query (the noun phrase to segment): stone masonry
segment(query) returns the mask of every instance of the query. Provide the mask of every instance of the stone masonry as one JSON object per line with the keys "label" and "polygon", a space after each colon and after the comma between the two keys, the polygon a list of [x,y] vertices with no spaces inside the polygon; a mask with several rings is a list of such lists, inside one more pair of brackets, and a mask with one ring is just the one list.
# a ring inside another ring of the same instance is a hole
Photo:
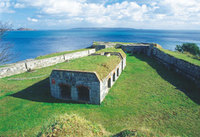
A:
{"label": "stone masonry", "polygon": [[67,70],[53,70],[50,76],[50,83],[51,95],[56,98],[71,101],[82,102],[94,104],[101,104],[107,94],[109,90],[118,78],[124,69],[126,65],[126,57],[123,58],[121,54],[120,53],[112,52],[114,53],[110,52],[109,53],[105,53],[106,57],[108,55],[112,55],[120,56],[121,60],[119,64],[115,67],[115,69],[110,72],[106,77],[101,80],[96,72]]}

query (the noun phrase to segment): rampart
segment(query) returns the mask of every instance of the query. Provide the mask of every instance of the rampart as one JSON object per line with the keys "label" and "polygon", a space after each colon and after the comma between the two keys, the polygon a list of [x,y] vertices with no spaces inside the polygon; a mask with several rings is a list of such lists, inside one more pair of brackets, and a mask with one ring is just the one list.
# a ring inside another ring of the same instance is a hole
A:
{"label": "rampart", "polygon": [[[183,60],[175,57],[166,53],[162,51],[158,48],[159,46],[158,44],[150,43],[138,43],[122,44],[118,43],[106,42],[105,43],[101,42],[100,45],[102,48],[104,44],[105,45],[104,47],[111,47],[121,48],[125,53],[129,53],[144,54],[155,59],[161,63],[169,69],[174,71],[190,79],[194,82],[196,83],[196,85],[200,87],[200,66],[198,66],[189,62]],[[98,49],[98,43],[96,43],[94,47]],[[108,43],[109,46],[107,46]]]}
{"label": "rampart", "polygon": [[175,57],[165,53],[166,52],[164,52],[160,50],[159,49],[159,48],[154,47],[152,48],[151,49],[151,56],[163,64],[169,69],[174,71],[190,79],[194,82],[199,86],[200,86],[200,66],[194,65],[196,64],[192,64],[189,62],[185,61],[181,59],[175,58]]}
{"label": "rampart", "polygon": [[96,50],[94,49],[89,49],[87,50],[82,51],[66,54],[62,55],[48,58],[42,59],[37,59],[22,61],[17,63],[9,64],[5,67],[0,67],[0,78],[1,78],[18,74],[28,71],[40,68],[51,66],[56,64],[59,63],[69,60],[82,57],[87,56],[91,54],[96,52]]}

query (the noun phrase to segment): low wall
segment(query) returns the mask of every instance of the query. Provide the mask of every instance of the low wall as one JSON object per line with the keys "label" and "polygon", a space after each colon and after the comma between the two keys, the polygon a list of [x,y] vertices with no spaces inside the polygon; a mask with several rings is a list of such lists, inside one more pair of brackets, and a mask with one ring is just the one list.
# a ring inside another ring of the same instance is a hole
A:
{"label": "low wall", "polygon": [[91,54],[96,52],[96,50],[94,49],[89,49],[87,50],[82,51],[66,54],[49,58],[43,59],[33,60],[29,60],[17,63],[12,64],[8,64],[8,65],[9,66],[0,68],[0,78],[1,78],[13,75],[22,73],[27,71],[30,70],[46,67],[54,65],[58,63],[64,62],[64,61],[73,59],[82,57],[87,56]]}
{"label": "low wall", "polygon": [[[112,47],[116,46],[119,48],[120,48],[126,53],[139,53],[146,54],[147,56],[155,58],[157,60],[163,64],[169,69],[171,69],[184,76],[190,79],[194,82],[196,83],[196,85],[200,87],[200,66],[195,65],[181,59],[176,58],[160,50],[156,47],[161,47],[160,45],[152,43],[137,43],[133,44],[116,44]],[[107,48],[106,46],[107,42],[102,42],[99,44],[103,45],[104,43],[105,47],[106,48]],[[98,46],[95,47],[98,49]],[[110,42],[109,44],[111,44]]]}
{"label": "low wall", "polygon": [[192,80],[199,86],[200,86],[200,66],[195,65],[181,59],[175,58],[175,57],[165,53],[165,52],[162,51],[155,47],[154,46],[151,50],[151,56],[163,64],[169,69],[171,69],[182,75],[187,77],[188,78]]}
{"label": "low wall", "polygon": [[147,54],[147,51],[149,46],[130,46],[132,45],[128,46],[130,45],[125,46],[127,45],[122,45],[121,48],[125,53],[137,53],[141,54],[139,53],[146,54]]}

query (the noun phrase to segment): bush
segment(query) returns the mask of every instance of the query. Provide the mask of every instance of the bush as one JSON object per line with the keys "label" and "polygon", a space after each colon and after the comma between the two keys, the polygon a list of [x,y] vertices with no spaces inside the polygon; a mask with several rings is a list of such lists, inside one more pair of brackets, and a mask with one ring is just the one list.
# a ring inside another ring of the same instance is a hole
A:
{"label": "bush", "polygon": [[104,136],[109,136],[110,133],[105,130],[102,126],[95,123],[93,123],[75,114],[67,115],[69,114],[63,114],[63,115],[55,117],[49,124],[43,127],[37,136],[40,137],[62,137],[66,136],[73,137],[79,136],[82,137],[99,136],[97,137]]}
{"label": "bush", "polygon": [[200,50],[198,46],[196,45],[198,44],[192,43],[185,43],[181,45],[176,45],[176,46],[175,50],[181,52],[188,52],[193,55],[198,56],[200,55]]}

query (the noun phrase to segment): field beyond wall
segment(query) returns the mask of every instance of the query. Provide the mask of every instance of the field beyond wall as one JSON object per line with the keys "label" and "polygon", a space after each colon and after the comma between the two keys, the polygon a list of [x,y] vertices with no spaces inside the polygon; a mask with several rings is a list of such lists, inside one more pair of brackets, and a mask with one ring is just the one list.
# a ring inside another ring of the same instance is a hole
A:
{"label": "field beyond wall", "polygon": [[[93,123],[99,124],[108,132],[113,135],[125,129],[135,129],[142,132],[148,136],[191,136],[195,137],[200,135],[200,93],[193,83],[175,73],[168,70],[154,60],[143,55],[127,55],[127,66],[109,92],[102,104],[100,105],[78,104],[70,102],[66,102],[55,99],[50,96],[49,86],[49,82],[48,78],[52,69],[58,68],[60,64],[17,75],[0,79],[0,136],[36,136],[40,132],[42,127],[46,125],[51,121],[52,117],[66,114],[75,114]],[[76,61],[80,61],[80,59],[74,59],[68,63],[72,63]]]}

